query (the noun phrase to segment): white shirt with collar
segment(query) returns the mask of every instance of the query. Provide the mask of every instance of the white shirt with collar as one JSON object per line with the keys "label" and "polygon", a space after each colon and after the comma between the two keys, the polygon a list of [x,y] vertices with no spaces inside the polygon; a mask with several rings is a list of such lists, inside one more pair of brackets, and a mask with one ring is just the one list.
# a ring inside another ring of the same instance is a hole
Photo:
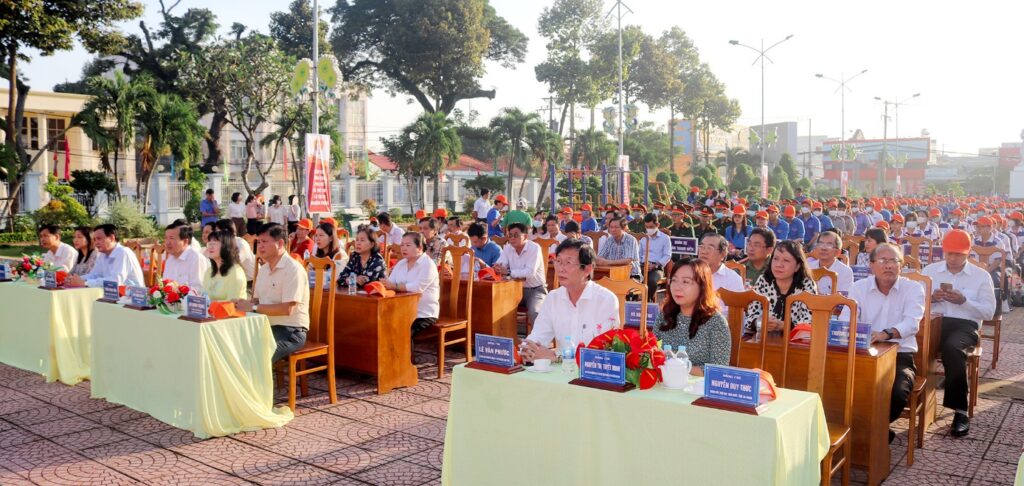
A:
{"label": "white shirt with collar", "polygon": [[[539,236],[539,238],[552,239],[556,240],[559,244],[567,238],[566,234],[559,231],[553,238],[549,234],[545,233]],[[554,255],[557,249],[557,245],[555,246],[549,247],[549,254]]]}
{"label": "white shirt with collar", "polygon": [[[746,290],[744,284],[743,278],[735,271],[727,267],[723,262],[716,271],[712,274],[713,280],[712,284],[715,291],[721,288],[736,292],[742,292]],[[727,319],[729,310],[721,299],[718,299],[723,316]],[[765,270],[770,272],[770,269]]]}
{"label": "white shirt with collar", "polygon": [[960,272],[955,274],[950,272],[945,261],[940,261],[927,266],[923,269],[922,274],[932,278],[932,289],[939,289],[943,283],[949,283],[966,298],[965,304],[959,305],[948,302],[932,302],[931,307],[932,312],[948,317],[965,319],[977,322],[980,329],[981,321],[993,319],[996,305],[992,280],[990,274],[981,268],[968,262]]}
{"label": "white shirt with collar", "polygon": [[540,286],[546,286],[546,258],[538,244],[532,241],[526,241],[521,253],[516,251],[510,243],[505,244],[496,264],[508,266],[511,279],[525,279],[524,288],[532,288]]}
{"label": "white shirt with collar", "polygon": [[230,202],[228,205],[228,209],[227,214],[228,218],[244,218],[245,214],[245,205],[241,203]]}
{"label": "white shirt with collar", "polygon": [[56,251],[47,251],[42,257],[44,262],[48,263],[56,270],[63,270],[69,273],[75,265],[78,254],[74,247],[63,242],[58,242]]}
{"label": "white shirt with collar", "polygon": [[145,283],[142,270],[135,253],[117,242],[109,254],[98,253],[93,269],[81,277],[89,287],[102,287],[105,280],[115,281],[120,285],[126,285],[129,280],[136,286],[144,286]]}
{"label": "white shirt with collar", "polygon": [[291,315],[275,316],[267,316],[271,326],[277,326],[300,327],[309,330],[309,313],[308,309],[310,296],[307,271],[293,258],[284,253],[278,260],[272,270],[267,262],[260,266],[258,277],[253,285],[253,299],[257,300],[260,305],[265,304],[296,303],[295,310]]}
{"label": "white shirt with collar", "polygon": [[189,246],[176,257],[168,253],[165,262],[162,277],[176,282],[180,285],[187,285],[197,296],[202,294],[204,275],[210,271],[210,262],[206,256]]}
{"label": "white shirt with collar", "polygon": [[542,304],[532,331],[526,339],[545,346],[556,339],[560,348],[566,336],[574,343],[588,343],[596,336],[606,331],[620,327],[619,316],[619,305],[617,297],[609,290],[592,281],[588,281],[579,299],[573,304],[565,287],[560,287],[549,293]]}
{"label": "white shirt with collar", "polygon": [[647,251],[647,245],[650,245],[650,261],[659,264],[664,268],[671,259],[671,237],[658,229],[653,237],[649,235],[643,242],[640,249],[640,256],[642,262]]}
{"label": "white shirt with collar", "polygon": [[386,232],[388,245],[395,244],[400,244],[405,231],[403,230],[397,225],[392,224],[390,231]]}
{"label": "white shirt with collar", "polygon": [[406,258],[400,259],[393,268],[388,279],[392,284],[404,284],[404,291],[416,293],[421,293],[417,309],[417,318],[438,318],[440,309],[440,281],[437,266],[428,254],[422,253],[410,269]]}
{"label": "white shirt with collar", "polygon": [[[838,292],[849,292],[854,282],[854,276],[851,268],[836,258],[827,269],[837,274],[837,282]],[[820,295],[829,295],[832,293],[831,284],[831,279],[823,278],[817,282]],[[820,261],[813,259],[809,259],[809,268],[813,269],[820,268]]]}
{"label": "white shirt with collar", "polygon": [[253,280],[256,260],[253,252],[248,242],[242,238],[235,236],[235,242],[238,253],[239,262],[245,273],[247,280]]}
{"label": "white shirt with collar", "polygon": [[[925,297],[923,288],[919,283],[902,276],[899,277],[887,295],[878,290],[876,278],[872,276],[853,283],[849,291],[849,298],[858,303],[858,322],[871,324],[871,332],[881,332],[886,329],[895,328],[902,337],[891,340],[899,345],[899,352],[918,352],[916,337],[924,311]],[[844,308],[841,318],[849,320],[849,310]]]}
{"label": "white shirt with collar", "polygon": [[477,219],[485,219],[491,207],[489,200],[483,197],[479,197],[474,203],[474,210],[477,214]]}

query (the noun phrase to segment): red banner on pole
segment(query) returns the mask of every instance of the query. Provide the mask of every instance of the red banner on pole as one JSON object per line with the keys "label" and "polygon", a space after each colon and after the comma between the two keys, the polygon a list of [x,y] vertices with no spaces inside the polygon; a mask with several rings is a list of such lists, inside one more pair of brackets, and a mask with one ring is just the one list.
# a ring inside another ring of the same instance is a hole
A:
{"label": "red banner on pole", "polygon": [[308,214],[321,213],[331,214],[330,170],[330,145],[331,141],[329,135],[323,135],[305,134],[306,156],[305,172],[306,176],[306,198],[307,210]]}
{"label": "red banner on pole", "polygon": [[70,180],[70,157],[69,142],[66,136],[64,139],[65,155],[64,180]]}

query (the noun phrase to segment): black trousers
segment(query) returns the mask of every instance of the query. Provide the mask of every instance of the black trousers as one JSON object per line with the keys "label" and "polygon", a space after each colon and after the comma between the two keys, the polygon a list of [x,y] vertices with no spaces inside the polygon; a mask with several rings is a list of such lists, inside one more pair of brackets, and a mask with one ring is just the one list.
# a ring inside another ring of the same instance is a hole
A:
{"label": "black trousers", "polygon": [[978,323],[970,320],[948,317],[943,317],[940,344],[940,349],[945,375],[945,388],[943,405],[947,408],[964,411],[968,410],[968,402],[969,382],[967,374],[967,350],[979,343],[979,328]]}
{"label": "black trousers", "polygon": [[307,337],[307,332],[306,328],[276,325],[277,326],[271,326],[273,335],[277,346],[272,359],[272,363],[288,357],[292,353],[301,348],[305,344]]}
{"label": "black trousers", "polygon": [[648,280],[646,283],[648,290],[648,302],[655,302],[655,296],[658,289],[658,283],[664,276],[664,270],[660,267],[656,268],[652,266],[648,271]]}
{"label": "black trousers", "polygon": [[416,318],[413,322],[411,327],[412,335],[415,335],[420,332],[430,327],[437,322],[437,318]]}
{"label": "black trousers", "polygon": [[914,359],[914,353],[904,352],[898,352],[895,367],[895,378],[891,395],[890,418],[890,423],[900,418],[903,411],[907,404],[916,376],[916,367]]}

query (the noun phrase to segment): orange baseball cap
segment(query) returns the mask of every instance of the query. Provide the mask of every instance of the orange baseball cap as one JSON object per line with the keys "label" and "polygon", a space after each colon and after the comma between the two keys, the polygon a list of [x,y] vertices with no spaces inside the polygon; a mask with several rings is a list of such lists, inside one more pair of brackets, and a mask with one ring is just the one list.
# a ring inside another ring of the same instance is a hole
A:
{"label": "orange baseball cap", "polygon": [[313,223],[311,219],[307,218],[302,218],[304,219],[299,220],[297,224],[297,228],[301,228],[309,231],[313,230]]}
{"label": "orange baseball cap", "polygon": [[588,203],[581,205],[581,210],[584,211],[592,211],[592,206]]}
{"label": "orange baseball cap", "polygon": [[889,230],[890,228],[889,224],[885,221],[883,220],[876,223],[875,227],[878,228]]}
{"label": "orange baseball cap", "polygon": [[478,273],[478,279],[484,281],[494,281],[498,282],[502,281],[502,277],[491,267],[487,267],[481,269]]}
{"label": "orange baseball cap", "polygon": [[818,201],[814,201],[812,204],[812,208],[815,209],[823,209],[823,205],[822,203]]}
{"label": "orange baseball cap", "polygon": [[774,205],[771,205],[767,207],[766,211],[769,213],[778,213],[779,211],[778,207]]}
{"label": "orange baseball cap", "polygon": [[960,209],[956,209],[949,213],[953,216],[963,216],[964,212]]}
{"label": "orange baseball cap", "polygon": [[690,190],[691,190],[692,193],[697,193],[699,192],[699,188],[696,186],[691,186]]}
{"label": "orange baseball cap", "polygon": [[944,253],[954,253],[966,255],[970,253],[972,245],[972,241],[971,237],[965,230],[955,229],[949,232],[944,238],[941,245]]}
{"label": "orange baseball cap", "polygon": [[503,204],[508,204],[508,202],[505,196],[500,194],[494,198],[495,203],[499,202]]}
{"label": "orange baseball cap", "polygon": [[901,215],[897,213],[893,215],[891,219],[893,223],[894,222],[898,222],[903,223],[905,222],[905,218]]}
{"label": "orange baseball cap", "polygon": [[940,217],[941,215],[941,210],[937,208],[932,208],[929,212],[930,217]]}
{"label": "orange baseball cap", "polygon": [[424,209],[420,209],[415,212],[414,216],[417,221],[426,217],[426,212]]}
{"label": "orange baseball cap", "polygon": [[326,223],[336,228],[338,227],[338,224],[336,220],[332,217],[325,217],[327,218],[323,218],[319,221],[322,223]]}
{"label": "orange baseball cap", "polygon": [[737,205],[733,207],[732,212],[733,215],[738,215],[742,216],[746,214],[746,209],[744,205],[742,204],[737,204]]}
{"label": "orange baseball cap", "polygon": [[232,302],[224,301],[217,302],[212,302],[209,307],[209,312],[211,316],[217,319],[223,319],[233,317],[241,317],[245,316],[245,313],[238,310]]}
{"label": "orange baseball cap", "polygon": [[1015,211],[1009,214],[1009,219],[1013,220],[1024,221],[1024,213],[1023,213],[1019,211]]}
{"label": "orange baseball cap", "polygon": [[436,208],[433,213],[433,217],[437,218],[439,217],[446,218],[448,214],[446,208]]}
{"label": "orange baseball cap", "polygon": [[571,207],[565,206],[567,207],[563,207],[561,212],[565,214],[573,214],[573,210]]}
{"label": "orange baseball cap", "polygon": [[761,219],[768,219],[769,217],[768,213],[765,211],[760,211],[756,213],[756,218]]}
{"label": "orange baseball cap", "polygon": [[786,217],[794,217],[796,213],[795,208],[791,205],[787,205],[783,210],[783,215]]}
{"label": "orange baseball cap", "polygon": [[983,216],[976,221],[975,225],[978,226],[991,226],[995,223],[994,222],[992,218],[987,216]]}
{"label": "orange baseball cap", "polygon": [[395,291],[386,289],[382,281],[375,281],[369,283],[364,286],[364,290],[366,291],[368,295],[379,295],[383,297],[390,297],[395,295]]}

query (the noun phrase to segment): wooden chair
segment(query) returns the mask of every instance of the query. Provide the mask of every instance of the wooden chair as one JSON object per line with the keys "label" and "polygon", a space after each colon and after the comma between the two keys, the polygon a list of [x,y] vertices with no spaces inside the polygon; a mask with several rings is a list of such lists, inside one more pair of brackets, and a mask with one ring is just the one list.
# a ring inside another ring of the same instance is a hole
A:
{"label": "wooden chair", "polygon": [[549,286],[548,291],[552,291],[557,288],[559,285],[557,273],[552,269],[553,263],[550,256],[554,254],[554,249],[558,247],[559,241],[555,239],[543,238],[538,238],[533,240],[533,242],[539,245],[541,249],[542,260],[545,262],[545,274],[550,270],[553,276],[551,281],[548,282]]}
{"label": "wooden chair", "polygon": [[[619,309],[620,315],[619,328],[625,323],[625,305],[627,296],[631,294],[639,294],[641,304],[647,303],[647,286],[632,279],[618,280],[606,276],[595,282],[606,288],[616,295],[619,302]],[[641,305],[641,323],[646,323],[646,305]]]}
{"label": "wooden chair", "polygon": [[[740,347],[755,346],[759,349],[757,366],[745,366],[764,369],[765,346],[768,330],[769,304],[767,298],[752,290],[737,292],[731,291],[721,287],[717,292],[728,310],[728,320],[731,336],[730,366],[740,366],[738,359],[740,355]],[[762,310],[761,315],[760,336],[757,341],[744,341],[743,336],[744,319],[746,311],[750,305],[759,302]]]}
{"label": "wooden chair", "polygon": [[735,261],[725,261],[724,264],[726,267],[738,273],[742,280],[746,282],[746,266]]}
{"label": "wooden chair", "polygon": [[508,238],[506,237],[491,237],[490,240],[494,242],[499,246],[504,247],[508,240]]}
{"label": "wooden chair", "polygon": [[[449,245],[445,247],[442,254],[446,261],[451,261],[453,278],[442,280],[442,285],[448,286],[447,299],[441,303],[440,315],[435,324],[416,339],[437,337],[438,363],[438,378],[443,378],[445,373],[445,350],[449,346],[465,342],[465,351],[467,362],[472,362],[472,350],[471,314],[473,286],[477,272],[469,271],[466,281],[459,277],[462,273],[463,261],[470,262],[475,260],[474,251],[470,248]],[[459,302],[462,285],[466,286],[464,303]],[[463,330],[456,339],[449,339],[448,335]]]}
{"label": "wooden chair", "polygon": [[903,267],[905,272],[921,272],[922,268],[922,262],[918,258],[908,255],[904,255],[904,263]]}
{"label": "wooden chair", "polygon": [[386,246],[383,253],[385,264],[387,267],[387,272],[389,275],[392,268],[392,259],[394,258],[396,261],[401,259],[401,246],[398,244],[392,244]]}
{"label": "wooden chair", "polygon": [[350,255],[350,258],[354,253],[354,248],[355,240],[353,239],[349,239],[349,240],[345,242],[344,247],[346,254]]}
{"label": "wooden chair", "polygon": [[835,294],[838,293],[837,285],[838,281],[837,273],[825,268],[818,267],[820,268],[811,269],[810,273],[813,280],[818,283],[825,278],[829,279],[830,283],[831,294]]}
{"label": "wooden chair", "polygon": [[590,237],[593,242],[593,245],[595,253],[598,251],[601,238],[607,236],[607,233],[603,231],[593,231],[587,232],[584,235]]}
{"label": "wooden chair", "polygon": [[848,256],[844,254],[840,254],[835,258],[840,261],[849,266],[849,260]]}
{"label": "wooden chair", "polygon": [[156,285],[161,281],[166,257],[165,247],[161,244],[154,244],[147,249],[142,250],[143,253],[148,251],[150,256],[150,265],[148,270],[144,277],[147,281],[147,285],[152,286]]}
{"label": "wooden chair", "polygon": [[849,262],[855,265],[857,261],[860,250],[860,246],[864,239],[864,236],[843,236],[843,250],[847,250],[848,254]]}
{"label": "wooden chair", "polygon": [[[311,257],[308,262],[315,271],[315,284],[310,291],[309,314],[309,328],[306,342],[303,347],[289,355],[286,363],[282,359],[278,368],[279,384],[281,365],[287,366],[288,376],[288,399],[290,408],[295,411],[297,380],[301,378],[300,388],[303,397],[308,396],[308,385],[306,377],[310,374],[321,371],[327,371],[330,404],[337,403],[337,396],[335,375],[334,336],[334,309],[337,285],[330,285],[324,290],[325,278],[335,273],[335,265],[332,259]],[[325,357],[328,363],[308,368],[306,361],[317,357]]]}
{"label": "wooden chair", "polygon": [[[980,332],[979,348],[982,339],[993,340],[992,360],[990,367],[994,370],[997,366],[1001,344],[1002,301],[1007,295],[1008,280],[1005,267],[1007,258],[1006,252],[996,247],[983,247],[975,245],[972,247],[972,257],[969,261],[989,272],[993,271],[998,269],[1001,281],[999,286],[1002,298],[996,300],[996,311],[992,320],[983,320]],[[991,334],[985,332],[986,329],[993,329]],[[977,255],[976,260],[973,255]]]}
{"label": "wooden chair", "polygon": [[929,250],[928,252],[929,258],[931,254],[932,240],[926,237],[917,237],[909,236],[905,238],[905,244],[910,247],[910,251],[907,256],[911,256],[920,263],[924,261],[921,256],[921,247],[926,246]]}
{"label": "wooden chair", "polygon": [[908,446],[907,467],[912,466],[914,461],[915,438],[917,448],[923,448],[925,416],[925,403],[923,399],[923,394],[927,381],[927,367],[931,356],[926,356],[923,350],[930,348],[931,332],[924,332],[930,324],[931,316],[930,296],[932,289],[932,283],[930,278],[919,273],[904,273],[903,276],[920,284],[923,288],[925,297],[923,314],[916,337],[919,352],[915,353],[915,365],[917,372],[910,394],[907,406],[901,415],[908,418],[909,423],[908,436]]}
{"label": "wooden chair", "polygon": [[464,234],[449,234],[446,239],[449,240],[451,245],[456,246],[465,247],[469,247],[470,245],[468,236]]}
{"label": "wooden chair", "polygon": [[675,261],[670,259],[666,265],[665,264],[664,273],[665,277],[659,282],[659,286],[655,293],[655,299],[654,301],[658,303],[662,302],[657,295],[662,294],[666,294],[667,297],[669,282],[668,284],[668,279],[672,272]]}
{"label": "wooden chair", "polygon": [[[857,303],[839,294],[823,296],[806,293],[801,293],[787,297],[784,324],[782,377],[783,381],[780,386],[785,387],[790,343],[788,336],[793,326],[791,309],[794,303],[803,302],[812,313],[812,329],[807,368],[807,378],[804,390],[823,395],[825,390],[826,374],[826,359],[828,344],[829,322],[836,307],[846,305],[849,309],[851,332],[846,351],[846,374],[844,384],[843,408],[841,416],[828,421],[830,448],[821,464],[821,485],[829,484],[834,473],[842,468],[844,486],[849,483],[852,454],[851,432],[856,340],[854,332],[857,319]],[[842,448],[842,458],[838,464],[833,464],[835,454]],[[838,377],[830,376],[827,381],[834,383]]]}

